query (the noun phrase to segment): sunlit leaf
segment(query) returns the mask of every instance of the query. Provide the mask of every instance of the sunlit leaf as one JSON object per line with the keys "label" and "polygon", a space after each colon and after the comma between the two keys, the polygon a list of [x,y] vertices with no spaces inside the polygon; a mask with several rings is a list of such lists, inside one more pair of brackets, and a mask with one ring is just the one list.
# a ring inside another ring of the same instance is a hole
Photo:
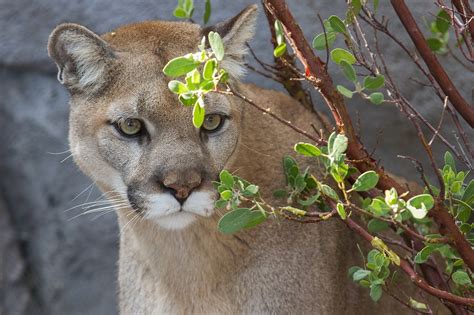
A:
{"label": "sunlit leaf", "polygon": [[203,20],[204,24],[207,24],[211,15],[211,9],[212,11],[211,2],[210,0],[205,0],[205,9],[203,17]]}
{"label": "sunlit leaf", "polygon": [[413,217],[417,219],[421,219],[425,217],[430,209],[433,208],[434,204],[434,200],[432,196],[428,194],[420,194],[422,195],[418,195],[411,198],[407,201],[407,208],[413,216]]}
{"label": "sunlit leaf", "polygon": [[320,156],[321,154],[321,152],[319,148],[309,143],[300,142],[296,144],[295,143],[294,150],[298,153],[306,156],[315,157]]}
{"label": "sunlit leaf", "polygon": [[347,31],[346,27],[344,23],[338,16],[333,15],[329,17],[328,20],[333,30],[337,32],[345,34]]}
{"label": "sunlit leaf", "polygon": [[353,92],[345,87],[341,85],[337,85],[336,87],[339,93],[340,93],[344,96],[348,98],[352,98],[354,92]]}
{"label": "sunlit leaf", "polygon": [[196,128],[200,128],[202,126],[205,116],[205,109],[198,104],[198,102],[195,103],[193,110],[193,124]]}
{"label": "sunlit leaf", "polygon": [[356,61],[356,59],[353,54],[348,51],[341,48],[336,48],[332,50],[330,54],[331,58],[331,60],[337,64],[338,64],[342,61],[340,60],[344,60],[350,64],[354,64]]}
{"label": "sunlit leaf", "polygon": [[286,43],[281,43],[275,48],[273,53],[275,57],[280,57],[285,54],[287,48]]}
{"label": "sunlit leaf", "polygon": [[333,44],[336,39],[336,33],[332,32],[327,32],[326,35],[323,33],[319,34],[313,39],[312,46],[317,50],[325,50],[326,48],[326,38],[328,39],[327,40],[328,48],[332,47]]}
{"label": "sunlit leaf", "polygon": [[370,101],[374,104],[378,105],[384,102],[384,95],[382,93],[378,92],[375,92],[369,95],[369,97]]}
{"label": "sunlit leaf", "polygon": [[441,9],[438,14],[435,22],[437,30],[441,33],[444,33],[448,31],[451,24],[451,18],[450,16],[445,10]]}
{"label": "sunlit leaf", "polygon": [[365,76],[363,84],[364,88],[373,90],[376,89],[377,89],[383,86],[385,82],[385,79],[383,75],[378,75],[374,77],[370,76]]}
{"label": "sunlit leaf", "polygon": [[459,270],[455,272],[454,272],[452,276],[453,281],[457,284],[460,285],[472,285],[472,282],[469,276],[465,271]]}
{"label": "sunlit leaf", "polygon": [[355,82],[357,77],[356,78],[356,73],[354,67],[349,63],[345,60],[341,60],[339,64],[343,72],[343,73],[347,79],[353,82]]}
{"label": "sunlit leaf", "polygon": [[357,179],[353,185],[351,190],[358,191],[367,191],[373,188],[377,185],[379,177],[377,173],[374,171],[367,171],[360,175]]}
{"label": "sunlit leaf", "polygon": [[224,55],[224,47],[222,39],[219,33],[211,31],[210,33],[209,31],[208,37],[209,43],[214,54],[217,60],[220,61],[223,59]]}
{"label": "sunlit leaf", "polygon": [[171,77],[176,77],[184,75],[193,70],[197,68],[197,67],[200,63],[196,61],[192,58],[182,56],[173,59],[168,62],[163,69],[164,74]]}

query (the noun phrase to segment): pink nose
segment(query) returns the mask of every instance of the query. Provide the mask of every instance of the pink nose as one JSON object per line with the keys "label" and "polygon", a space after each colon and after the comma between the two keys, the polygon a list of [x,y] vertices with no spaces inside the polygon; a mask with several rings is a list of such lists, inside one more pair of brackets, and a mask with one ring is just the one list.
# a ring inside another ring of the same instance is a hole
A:
{"label": "pink nose", "polygon": [[189,196],[193,190],[201,184],[201,176],[197,172],[193,171],[189,171],[184,174],[179,174],[182,176],[178,176],[178,174],[172,172],[166,176],[163,182],[163,185],[171,190],[171,194],[182,204]]}

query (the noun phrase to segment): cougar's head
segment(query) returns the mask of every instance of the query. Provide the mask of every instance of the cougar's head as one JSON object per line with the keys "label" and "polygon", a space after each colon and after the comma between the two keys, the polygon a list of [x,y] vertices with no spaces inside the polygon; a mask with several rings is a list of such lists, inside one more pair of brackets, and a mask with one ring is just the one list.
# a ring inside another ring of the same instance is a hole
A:
{"label": "cougar's head", "polygon": [[251,38],[256,16],[256,6],[250,6],[234,18],[202,30],[198,25],[187,23],[152,21],[123,26],[112,32],[99,36],[82,26],[74,24],[62,24],[55,29],[50,36],[48,47],[49,54],[58,66],[58,80],[69,90],[71,97],[70,128],[69,137],[72,154],[79,167],[105,191],[117,192],[131,208],[163,227],[171,229],[183,228],[200,217],[212,216],[217,195],[212,183],[231,158],[238,142],[241,110],[229,97],[213,93],[208,94],[206,101],[206,117],[202,128],[196,129],[192,124],[192,109],[183,106],[167,87],[168,79],[162,72],[164,65],[172,58],[196,51],[201,38],[211,30],[219,32],[225,45],[226,57],[222,65],[234,79],[243,73],[242,57],[245,51],[245,42]]}

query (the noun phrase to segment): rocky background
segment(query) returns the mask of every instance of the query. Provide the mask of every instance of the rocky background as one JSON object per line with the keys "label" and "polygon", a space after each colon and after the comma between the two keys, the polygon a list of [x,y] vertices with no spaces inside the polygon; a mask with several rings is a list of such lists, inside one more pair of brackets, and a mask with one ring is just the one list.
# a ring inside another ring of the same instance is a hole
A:
{"label": "rocky background", "polygon": [[[0,314],[117,314],[116,266],[118,243],[118,231],[114,214],[109,214],[93,220],[94,216],[74,217],[81,212],[80,208],[67,210],[88,200],[94,200],[100,195],[92,186],[91,181],[80,173],[69,156],[67,138],[68,94],[56,80],[56,68],[47,55],[46,46],[48,35],[55,26],[62,22],[80,23],[99,33],[108,31],[122,24],[149,19],[173,19],[172,14],[176,1],[150,0],[121,1],[18,0],[14,1],[0,0],[0,127],[0,244]],[[376,147],[376,155],[389,170],[416,181],[416,173],[410,163],[396,158],[397,154],[410,155],[425,161],[413,129],[392,105],[374,106],[355,97],[349,104],[350,110],[360,116],[360,128],[364,141],[371,149]],[[439,116],[441,105],[431,91],[409,80],[416,72],[401,51],[388,41],[383,50],[407,97],[434,123]],[[291,8],[310,39],[322,31],[317,16],[318,11],[324,18],[334,13],[343,16],[345,0],[299,0],[291,1]],[[470,101],[474,76],[456,63],[450,62],[445,66],[462,94]],[[263,60],[272,61],[266,19],[261,12],[255,38],[251,45]],[[252,1],[213,1],[211,24],[236,14]],[[431,0],[408,1],[415,16],[423,16],[430,20],[437,11],[430,8]],[[390,25],[403,39],[403,32],[390,7],[381,1],[383,13],[392,17]],[[278,88],[273,83],[250,72],[246,80],[270,87]],[[203,1],[196,0],[195,21],[201,21]],[[337,82],[343,81],[338,69],[331,67]],[[437,156],[442,157],[445,148],[437,145]],[[320,99],[315,96],[318,109],[324,109]],[[450,137],[452,128],[448,125],[443,132]]]}

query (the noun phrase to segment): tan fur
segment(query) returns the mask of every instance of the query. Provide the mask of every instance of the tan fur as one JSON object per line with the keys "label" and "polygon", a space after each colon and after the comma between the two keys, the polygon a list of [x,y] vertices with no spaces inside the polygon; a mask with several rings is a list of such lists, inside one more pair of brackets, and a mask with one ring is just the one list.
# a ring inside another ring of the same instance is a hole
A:
{"label": "tan fur", "polygon": [[[121,27],[99,38],[86,29],[70,24],[54,31],[50,40],[49,52],[60,68],[76,60],[66,55],[59,39],[68,32],[81,32],[98,47],[99,60],[89,60],[89,69],[96,69],[97,63],[104,66],[101,71],[111,75],[95,77],[96,85],[80,85],[81,73],[70,71],[74,85],[65,84],[71,92],[70,143],[74,159],[83,171],[93,179],[104,192],[119,190],[123,186],[137,186],[142,195],[162,192],[162,187],[155,182],[154,172],[168,176],[172,173],[185,184],[189,171],[203,173],[199,190],[213,191],[211,184],[221,169],[225,168],[259,185],[269,203],[278,204],[270,192],[285,185],[281,163],[282,156],[290,154],[294,143],[305,139],[237,98],[215,95],[208,97],[208,113],[218,108],[228,111],[232,118],[218,139],[204,141],[191,122],[191,110],[181,105],[167,87],[168,80],[161,71],[165,63],[171,58],[195,51],[203,33],[196,24],[150,21]],[[304,225],[282,220],[270,220],[261,226],[229,236],[217,232],[216,224],[221,214],[218,210],[208,217],[200,216],[188,227],[177,230],[168,230],[143,217],[130,222],[137,215],[131,207],[117,211],[121,229],[119,271],[121,314],[252,314],[267,313],[290,314],[393,314],[407,311],[387,297],[377,304],[369,300],[367,290],[361,290],[346,277],[348,266],[363,264],[352,235],[342,223],[335,220],[313,225]],[[311,130],[310,124],[316,122],[315,116],[284,94],[234,82],[239,90],[257,103],[306,130]],[[150,139],[140,143],[121,140],[107,121],[119,113],[143,118],[150,127]],[[251,6],[236,20],[226,43],[241,49],[250,36],[256,8]],[[238,57],[230,62],[239,63]],[[109,49],[110,56],[103,55]]]}

